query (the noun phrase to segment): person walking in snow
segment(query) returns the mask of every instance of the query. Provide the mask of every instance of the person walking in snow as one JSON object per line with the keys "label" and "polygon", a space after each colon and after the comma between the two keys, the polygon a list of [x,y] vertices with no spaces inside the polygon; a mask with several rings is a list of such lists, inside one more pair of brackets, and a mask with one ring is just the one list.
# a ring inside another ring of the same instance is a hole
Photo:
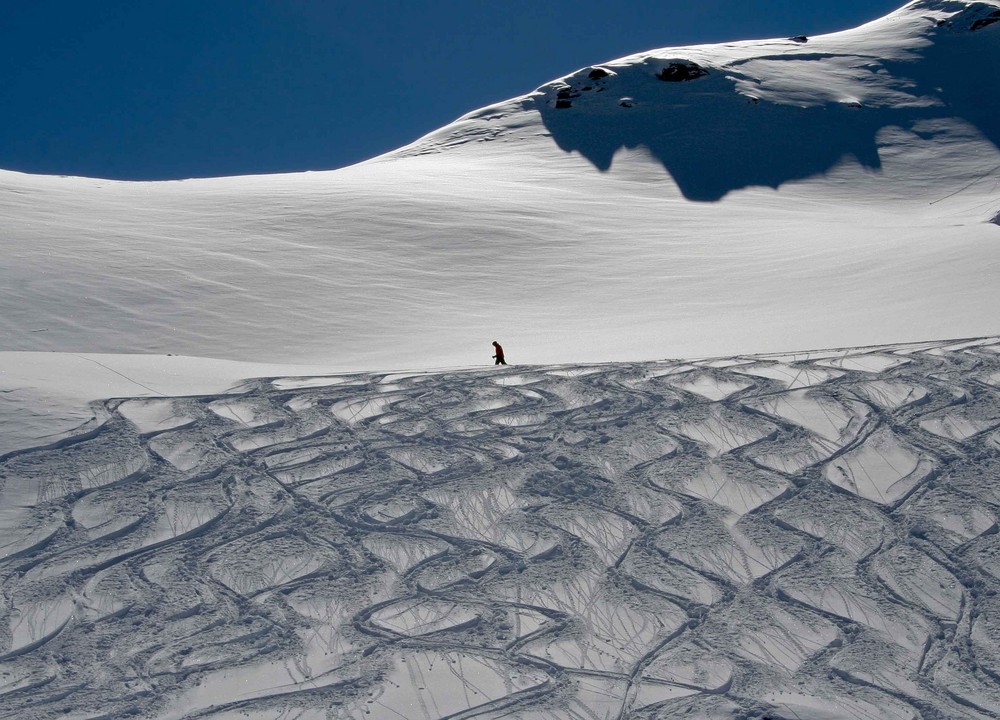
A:
{"label": "person walking in snow", "polygon": [[493,341],[492,344],[495,350],[495,354],[491,357],[495,358],[495,365],[506,365],[504,357],[504,352],[502,347],[497,341]]}

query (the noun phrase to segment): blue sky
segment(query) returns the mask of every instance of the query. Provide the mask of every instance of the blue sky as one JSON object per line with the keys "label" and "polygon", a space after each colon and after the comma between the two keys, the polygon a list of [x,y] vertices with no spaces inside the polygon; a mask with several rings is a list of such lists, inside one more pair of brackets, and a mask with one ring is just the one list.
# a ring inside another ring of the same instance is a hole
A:
{"label": "blue sky", "polygon": [[904,5],[904,0],[674,0],[609,2],[546,0],[368,0],[360,3],[323,0],[18,0],[5,3],[0,21],[0,52],[6,57],[0,92],[0,169],[130,179],[160,179],[337,168],[401,146],[475,108],[531,91],[538,85],[587,65],[663,46],[829,32],[853,27]]}

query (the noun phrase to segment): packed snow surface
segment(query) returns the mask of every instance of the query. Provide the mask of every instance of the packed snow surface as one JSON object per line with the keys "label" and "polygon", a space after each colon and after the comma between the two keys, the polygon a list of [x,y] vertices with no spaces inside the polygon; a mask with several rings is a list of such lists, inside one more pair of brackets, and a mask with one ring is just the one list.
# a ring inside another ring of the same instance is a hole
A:
{"label": "packed snow surface", "polygon": [[[1000,260],[1000,5],[993,1],[919,0],[872,24],[833,35],[657,50],[582,69],[521,97],[474,112],[396,152],[338,172],[156,183],[0,174],[0,663],[0,718],[48,718],[532,720],[1000,718],[1000,338],[996,338]],[[480,369],[494,337],[505,343],[512,367]]]}
{"label": "packed snow surface", "polygon": [[258,380],[224,394],[108,400],[101,421],[57,447],[21,451],[0,461],[0,717],[33,720],[56,718],[350,718],[584,720],[695,718],[851,719],[996,718],[1000,713],[1000,534],[1000,337],[971,341],[703,360],[496,368],[432,373],[372,373]]}
{"label": "packed snow surface", "polygon": [[984,335],[997,332],[1000,213],[1000,26],[996,1],[922,0],[858,29],[823,36],[661,49],[581,69],[526,95],[474,112],[401,150],[356,166],[331,172],[151,183],[34,176],[0,171],[0,330],[6,350],[170,354],[270,362],[323,363],[356,370],[465,365],[485,360],[491,339],[502,339],[515,362],[546,363],[688,357]]}

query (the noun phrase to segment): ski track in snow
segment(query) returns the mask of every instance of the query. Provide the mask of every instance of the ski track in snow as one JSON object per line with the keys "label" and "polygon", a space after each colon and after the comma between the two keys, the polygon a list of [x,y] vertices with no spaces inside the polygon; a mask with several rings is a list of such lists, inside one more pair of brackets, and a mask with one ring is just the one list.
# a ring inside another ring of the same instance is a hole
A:
{"label": "ski track in snow", "polygon": [[312,382],[258,380],[242,396],[110,400],[104,425],[60,446],[16,453],[0,463],[0,542],[3,602],[0,626],[0,718],[489,718],[604,720],[631,718],[995,718],[1000,716],[1000,534],[1000,340],[961,344],[931,343],[799,356],[566,367],[524,367],[388,377],[374,374]]}

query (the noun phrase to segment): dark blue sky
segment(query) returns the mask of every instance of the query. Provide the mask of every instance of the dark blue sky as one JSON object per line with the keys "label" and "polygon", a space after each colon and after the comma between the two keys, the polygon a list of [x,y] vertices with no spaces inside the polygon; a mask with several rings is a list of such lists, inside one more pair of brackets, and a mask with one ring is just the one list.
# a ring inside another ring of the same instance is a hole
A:
{"label": "dark blue sky", "polygon": [[328,0],[18,0],[5,3],[0,19],[0,52],[5,56],[0,93],[0,168],[42,173],[137,179],[156,179],[336,168],[397,148],[475,108],[518,95],[583,66],[656,47],[827,32],[849,28],[904,5],[904,0],[677,0],[599,2],[587,0],[363,0],[357,3]]}

